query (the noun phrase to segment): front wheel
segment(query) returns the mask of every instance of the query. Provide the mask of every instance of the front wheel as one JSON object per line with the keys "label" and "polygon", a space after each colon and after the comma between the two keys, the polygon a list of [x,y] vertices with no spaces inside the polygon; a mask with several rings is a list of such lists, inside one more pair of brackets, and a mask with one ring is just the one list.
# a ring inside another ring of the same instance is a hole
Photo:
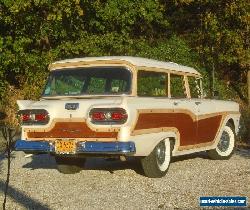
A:
{"label": "front wheel", "polygon": [[57,164],[57,168],[59,172],[66,174],[71,174],[80,172],[83,168],[86,160],[85,158],[67,157],[61,156],[55,156],[55,160]]}
{"label": "front wheel", "polygon": [[170,163],[172,152],[171,145],[169,139],[165,139],[158,143],[156,147],[154,149],[150,154],[150,155],[141,159],[141,162],[143,170],[146,176],[152,178],[159,178],[163,177],[167,173]]}
{"label": "front wheel", "polygon": [[223,129],[221,137],[218,143],[216,148],[212,150],[207,151],[208,155],[211,159],[218,160],[225,160],[229,159],[232,155],[234,151],[235,139],[235,134],[232,128],[232,126],[228,125],[226,125]]}

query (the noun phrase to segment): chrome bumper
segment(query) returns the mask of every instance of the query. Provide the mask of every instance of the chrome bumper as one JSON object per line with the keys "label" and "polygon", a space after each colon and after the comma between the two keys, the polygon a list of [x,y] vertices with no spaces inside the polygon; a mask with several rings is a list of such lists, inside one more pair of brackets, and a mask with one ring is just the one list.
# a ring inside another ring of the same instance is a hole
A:
{"label": "chrome bumper", "polygon": [[[135,154],[136,150],[134,142],[78,142],[76,145],[76,150],[74,154],[103,154],[126,155],[130,155]],[[15,150],[18,151],[23,151],[29,153],[55,153],[55,148],[54,144],[46,141],[33,141],[17,140],[15,144]]]}

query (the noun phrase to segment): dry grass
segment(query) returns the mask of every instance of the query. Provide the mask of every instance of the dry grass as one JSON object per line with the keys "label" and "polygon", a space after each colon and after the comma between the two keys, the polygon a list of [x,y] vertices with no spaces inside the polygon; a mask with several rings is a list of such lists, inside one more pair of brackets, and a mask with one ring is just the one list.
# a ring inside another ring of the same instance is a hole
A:
{"label": "dry grass", "polygon": [[[18,107],[16,101],[24,99],[24,91],[19,89],[15,89],[15,88],[11,86],[10,85],[8,89],[5,93],[5,98],[1,101],[0,102],[1,108],[0,106],[1,111],[5,112],[7,116],[5,120],[0,122],[0,126],[4,125],[4,124],[9,126],[11,127],[18,128],[19,125],[17,115]],[[4,151],[6,147],[6,144],[1,131],[0,132],[0,152]]]}
{"label": "dry grass", "polygon": [[16,127],[18,126],[18,122],[17,113],[18,107],[16,101],[24,99],[24,95],[22,90],[16,89],[14,87],[10,86],[6,92],[5,98],[3,102],[4,111],[7,115],[7,117],[4,122],[12,127]]}
{"label": "dry grass", "polygon": [[4,151],[6,148],[6,144],[4,139],[1,134],[0,132],[0,153]]}

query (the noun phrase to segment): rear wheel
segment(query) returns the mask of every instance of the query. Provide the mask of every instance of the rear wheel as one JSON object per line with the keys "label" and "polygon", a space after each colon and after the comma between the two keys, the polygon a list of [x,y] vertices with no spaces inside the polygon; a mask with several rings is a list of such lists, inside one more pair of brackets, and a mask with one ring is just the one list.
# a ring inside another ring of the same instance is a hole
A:
{"label": "rear wheel", "polygon": [[83,168],[86,160],[85,158],[67,157],[59,156],[55,156],[55,159],[57,164],[57,168],[59,172],[66,174],[71,174],[80,172]]}
{"label": "rear wheel", "polygon": [[158,144],[150,154],[150,155],[141,159],[141,161],[142,167],[146,176],[152,178],[159,178],[165,176],[166,172],[167,173],[170,163],[172,152],[171,145],[169,139],[165,139],[158,143]]}
{"label": "rear wheel", "polygon": [[217,146],[215,149],[211,150],[208,151],[208,154],[211,159],[215,159],[222,160],[229,159],[232,155],[234,151],[235,139],[235,134],[231,125],[227,124],[223,129],[223,131],[221,137]]}

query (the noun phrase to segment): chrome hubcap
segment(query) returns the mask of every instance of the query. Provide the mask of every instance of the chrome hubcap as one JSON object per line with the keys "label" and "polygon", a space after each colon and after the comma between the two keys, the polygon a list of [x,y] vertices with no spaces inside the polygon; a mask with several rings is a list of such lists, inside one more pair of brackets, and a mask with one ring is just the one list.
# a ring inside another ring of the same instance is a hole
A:
{"label": "chrome hubcap", "polygon": [[223,130],[222,136],[218,145],[218,149],[222,152],[225,152],[229,147],[230,141],[230,137],[228,133],[224,131]]}
{"label": "chrome hubcap", "polygon": [[165,151],[166,153],[165,143],[163,142],[160,144],[159,145],[156,150],[156,155],[158,164],[161,165],[164,163],[165,159]]}

